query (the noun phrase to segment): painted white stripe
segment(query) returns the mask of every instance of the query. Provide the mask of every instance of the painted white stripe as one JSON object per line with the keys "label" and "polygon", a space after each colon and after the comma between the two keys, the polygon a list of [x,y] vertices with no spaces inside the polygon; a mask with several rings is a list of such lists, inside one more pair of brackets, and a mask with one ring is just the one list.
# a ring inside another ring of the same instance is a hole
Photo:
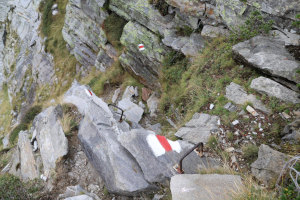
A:
{"label": "painted white stripe", "polygon": [[145,50],[144,46],[143,48],[140,48],[139,51],[141,51]]}
{"label": "painted white stripe", "polygon": [[85,90],[86,93],[90,98],[91,96],[90,92],[86,89]]}
{"label": "painted white stripe", "polygon": [[177,152],[178,153],[182,152],[181,151],[181,147],[179,142],[178,141],[174,141],[168,140],[169,143],[172,148],[172,150]]}
{"label": "painted white stripe", "polygon": [[164,154],[165,154],[166,151],[165,150],[162,146],[157,138],[154,134],[149,134],[151,135],[148,135],[146,139],[152,151],[156,157],[160,156]]}

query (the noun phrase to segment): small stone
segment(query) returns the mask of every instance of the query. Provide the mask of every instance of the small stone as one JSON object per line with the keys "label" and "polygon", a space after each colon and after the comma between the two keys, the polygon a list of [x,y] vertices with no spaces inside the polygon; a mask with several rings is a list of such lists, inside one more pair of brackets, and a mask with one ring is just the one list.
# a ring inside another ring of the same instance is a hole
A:
{"label": "small stone", "polygon": [[246,110],[250,113],[255,117],[259,115],[258,114],[254,109],[253,107],[252,109],[252,107],[248,105],[246,108]]}
{"label": "small stone", "polygon": [[210,107],[209,107],[211,111],[214,107],[214,104],[210,104]]}
{"label": "small stone", "polygon": [[259,131],[263,131],[262,127],[261,129],[260,127]]}
{"label": "small stone", "polygon": [[234,147],[230,147],[224,150],[229,153],[234,151],[235,150]]}
{"label": "small stone", "polygon": [[53,17],[54,16],[58,14],[58,11],[57,10],[53,10],[52,13]]}
{"label": "small stone", "polygon": [[146,106],[142,103],[142,102],[141,100],[138,104],[141,108],[145,109]]}
{"label": "small stone", "polygon": [[150,96],[152,92],[150,89],[146,88],[142,88],[142,100],[146,102],[150,97]]}
{"label": "small stone", "polygon": [[161,200],[164,196],[164,195],[155,194],[152,200]]}
{"label": "small stone", "polygon": [[283,112],[281,113],[284,119],[290,119],[292,117],[284,112]]}
{"label": "small stone", "polygon": [[238,120],[234,120],[232,123],[234,126],[240,123],[239,122]]}
{"label": "small stone", "polygon": [[294,115],[296,115],[298,118],[300,115],[300,111],[299,110],[297,111],[293,111]]}
{"label": "small stone", "polygon": [[231,156],[231,161],[232,163],[236,163],[237,161],[237,159],[235,155]]}
{"label": "small stone", "polygon": [[[221,123],[220,118],[217,123],[220,127]],[[223,129],[219,129],[222,131],[223,133]]]}
{"label": "small stone", "polygon": [[38,145],[36,140],[35,139],[34,144],[33,152],[36,152],[38,148]]}
{"label": "small stone", "polygon": [[55,4],[52,6],[52,10],[54,10],[58,8],[58,4]]}
{"label": "small stone", "polygon": [[177,129],[177,126],[175,124],[170,118],[166,117],[166,118],[170,125],[176,129]]}
{"label": "small stone", "polygon": [[257,135],[257,133],[256,132],[252,132],[253,135]]}
{"label": "small stone", "polygon": [[113,97],[112,98],[112,103],[116,103],[116,101],[118,98],[121,91],[121,89],[119,88],[115,90],[114,93]]}
{"label": "small stone", "polygon": [[228,103],[224,105],[224,108],[231,112],[233,112],[237,110],[236,106],[230,102],[228,102]]}
{"label": "small stone", "polygon": [[45,182],[47,181],[47,176],[46,176],[42,174],[41,174],[40,178]]}
{"label": "small stone", "polygon": [[239,130],[235,131],[234,135],[239,136],[239,131],[237,131]]}

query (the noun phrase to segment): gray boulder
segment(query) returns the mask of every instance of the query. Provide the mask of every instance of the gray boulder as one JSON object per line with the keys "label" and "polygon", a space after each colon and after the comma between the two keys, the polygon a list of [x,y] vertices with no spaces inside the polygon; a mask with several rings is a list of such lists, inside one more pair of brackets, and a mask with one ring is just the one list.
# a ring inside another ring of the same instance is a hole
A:
{"label": "gray boulder", "polygon": [[250,66],[258,69],[273,76],[289,80],[295,83],[300,83],[300,76],[297,72],[300,68],[299,62],[295,60],[285,48],[285,44],[283,41],[261,36],[257,36],[249,40],[236,44],[233,48],[233,52],[235,56],[236,60]]}
{"label": "gray boulder", "polygon": [[147,105],[149,109],[150,113],[150,117],[156,117],[157,115],[157,113],[156,115],[158,107],[159,101],[159,100],[154,92],[147,101]]}
{"label": "gray boulder", "polygon": [[43,163],[44,171],[44,175],[49,178],[51,174],[50,174],[52,170],[54,170],[56,166],[56,162],[68,153],[68,141],[64,133],[59,119],[62,117],[62,108],[60,105],[56,107],[52,106],[46,109],[38,115],[35,118],[33,122],[33,135],[36,135],[36,137]]}
{"label": "gray boulder", "polygon": [[258,109],[266,113],[271,113],[271,110],[265,107],[261,101],[257,99],[255,95],[250,94],[248,95],[244,89],[239,85],[235,83],[231,82],[226,88],[226,94],[225,96],[230,100],[237,104],[242,105],[246,104],[248,102],[252,103],[254,108]]}
{"label": "gray boulder", "polygon": [[213,132],[217,132],[219,128],[218,127],[218,120],[221,119],[217,116],[212,116],[208,114],[204,114],[196,113],[188,123],[187,123],[175,133],[176,136],[182,138],[185,140],[190,142],[196,144],[200,142],[206,143]]}
{"label": "gray boulder", "polygon": [[295,103],[300,103],[300,97],[299,99],[300,94],[295,92],[296,91],[291,90],[276,82],[270,79],[263,77],[258,77],[260,78],[253,79],[250,86],[253,89],[259,92],[259,93],[266,94],[270,96],[273,96],[281,100],[292,103],[297,104]]}
{"label": "gray boulder", "polygon": [[139,192],[152,190],[155,188],[145,180],[142,172],[137,162],[127,150],[118,142],[117,137],[123,133],[122,126],[113,118],[113,114],[105,103],[93,93],[91,95],[86,87],[74,83],[70,89],[66,93],[64,97],[64,102],[73,104],[77,107],[79,111],[84,117],[80,124],[78,136],[81,144],[83,147],[86,155],[96,170],[102,177],[109,192],[124,195],[133,195]]}
{"label": "gray boulder", "polygon": [[143,108],[142,108],[138,105],[134,103],[129,99],[131,98],[125,98],[118,102],[118,107],[119,107],[124,110],[124,114],[126,119],[132,122],[137,123],[140,121],[144,112]]}
{"label": "gray boulder", "polygon": [[291,46],[289,45],[295,46],[299,46],[300,44],[300,35],[298,34],[293,34],[289,32],[285,31],[273,30],[274,31],[270,31],[270,36],[276,38],[274,39],[278,39],[284,41],[286,47],[287,46]]}
{"label": "gray boulder", "polygon": [[232,195],[236,194],[243,189],[243,185],[240,176],[234,175],[205,174],[204,175],[196,174],[198,175],[185,174],[180,175],[176,175],[171,178],[170,186],[173,200],[194,200],[198,199],[205,200],[228,200],[232,199]]}
{"label": "gray boulder", "polygon": [[85,195],[81,195],[72,197],[65,198],[64,200],[95,200],[93,198],[89,196],[84,194]]}
{"label": "gray boulder", "polygon": [[281,134],[281,136],[285,136],[281,139],[286,140],[298,142],[300,142],[300,120],[299,118],[297,119],[291,123],[285,126]]}
{"label": "gray boulder", "polygon": [[259,149],[258,155],[258,159],[253,163],[251,165],[251,171],[254,176],[259,180],[263,182],[266,186],[273,186],[275,183],[281,171],[285,164],[289,159],[289,156],[273,149],[266,145],[262,144]]}
{"label": "gray boulder", "polygon": [[[154,132],[143,129],[134,129],[117,137],[119,141],[132,155],[135,158],[143,172],[145,179],[150,182],[162,182],[167,179],[171,177],[177,173],[173,168],[174,165],[179,163],[179,161],[183,155],[195,145],[193,145],[183,141],[173,141],[167,140],[172,150],[168,151],[164,150],[160,144]],[[219,162],[213,159],[205,157],[201,158],[194,152],[193,152],[183,160],[183,168],[186,173],[198,173],[202,169],[219,167]]]}
{"label": "gray boulder", "polygon": [[39,177],[39,172],[37,168],[35,159],[33,153],[32,147],[30,143],[28,131],[21,131],[19,134],[18,145],[18,149],[17,151],[19,152],[20,162],[21,178],[24,180],[32,180]]}
{"label": "gray boulder", "polygon": [[229,34],[229,33],[228,29],[224,29],[224,27],[217,27],[209,25],[205,25],[202,30],[201,33],[202,36],[207,37],[214,38],[220,36],[228,36]]}

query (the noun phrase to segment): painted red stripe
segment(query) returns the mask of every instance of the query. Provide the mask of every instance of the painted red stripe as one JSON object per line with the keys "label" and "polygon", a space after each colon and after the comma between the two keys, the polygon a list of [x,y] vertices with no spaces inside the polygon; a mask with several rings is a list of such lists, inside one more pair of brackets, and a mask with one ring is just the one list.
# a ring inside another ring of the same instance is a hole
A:
{"label": "painted red stripe", "polygon": [[140,45],[139,48],[144,48],[144,46],[142,45]]}
{"label": "painted red stripe", "polygon": [[156,135],[156,136],[160,143],[167,152],[170,151],[172,151],[172,149],[166,138],[164,136]]}
{"label": "painted red stripe", "polygon": [[92,97],[92,92],[89,90],[88,90],[91,95]]}

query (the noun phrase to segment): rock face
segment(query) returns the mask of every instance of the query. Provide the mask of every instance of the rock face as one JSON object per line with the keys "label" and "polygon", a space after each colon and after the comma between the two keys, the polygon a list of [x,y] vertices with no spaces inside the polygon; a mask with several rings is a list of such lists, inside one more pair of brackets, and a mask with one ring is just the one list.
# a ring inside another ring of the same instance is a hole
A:
{"label": "rock face", "polygon": [[251,165],[251,169],[252,173],[258,180],[262,181],[265,185],[270,186],[275,183],[285,163],[288,161],[289,157],[286,155],[280,152],[274,150],[269,147],[269,146],[262,144],[259,149],[258,155],[258,159],[253,163]]}
{"label": "rock face", "polygon": [[300,94],[297,93],[292,90],[291,90],[272,80],[264,77],[260,77],[253,80],[252,81],[250,86],[253,90],[254,89],[263,94],[267,94],[267,95],[276,97],[284,101],[296,104],[296,103],[300,103],[300,97],[299,99]]}
{"label": "rock face", "polygon": [[240,176],[232,175],[207,174],[203,175],[197,174],[198,175],[183,174],[181,175],[176,175],[172,177],[170,185],[171,189],[172,197],[173,200],[194,200],[198,199],[205,200],[228,200],[232,198],[231,196],[241,190],[243,186]]}
{"label": "rock face", "polygon": [[[82,65],[86,67],[93,66],[100,60],[99,66],[95,65],[101,70],[104,71],[113,61],[106,53],[103,49],[106,49],[105,45],[107,41],[105,34],[103,30],[100,26],[108,15],[106,12],[99,8],[103,7],[104,1],[99,1],[95,0],[89,1],[79,1],[71,0],[67,6],[66,11],[65,23],[63,29],[62,33],[65,40],[68,44],[71,50],[71,52]],[[107,66],[100,66],[101,63],[109,65]],[[101,62],[101,60],[106,60],[105,62]]]}
{"label": "rock face", "polygon": [[38,9],[40,1],[19,1],[15,0],[11,1],[2,1],[0,3],[0,68],[0,89],[4,80],[6,83],[10,100],[16,100],[24,103],[15,111],[19,113],[17,120],[20,120],[25,111],[32,105],[35,99],[35,91],[38,86],[43,86],[47,84],[50,86],[54,83],[55,77],[52,56],[44,51],[43,39],[39,35],[39,29],[41,18]]}
{"label": "rock face", "polygon": [[130,154],[117,140],[118,135],[122,134],[122,130],[117,127],[119,125],[113,117],[113,115],[106,104],[99,98],[86,92],[87,88],[74,83],[72,87],[65,95],[64,101],[67,103],[71,103],[77,106],[79,111],[84,115],[84,118],[80,125],[78,136],[88,158],[103,179],[107,188],[110,192],[125,195],[132,195],[136,193],[153,189],[153,187],[144,179],[143,174],[139,166]]}
{"label": "rock face", "polygon": [[206,143],[211,135],[212,132],[214,132],[218,131],[218,123],[219,117],[215,116],[212,116],[208,114],[204,114],[196,113],[191,120],[187,123],[175,133],[176,136],[184,139],[185,140],[190,142],[196,144],[200,142]]}
{"label": "rock face", "polygon": [[251,102],[253,105],[253,107],[267,113],[271,113],[271,111],[263,105],[261,101],[256,99],[257,98],[253,95],[252,94],[248,95],[244,89],[239,85],[232,82],[226,88],[226,94],[225,96],[230,100],[237,104],[243,105],[244,104],[248,102]]}
{"label": "rock face", "polygon": [[138,105],[134,103],[129,99],[131,98],[124,98],[126,99],[122,99],[119,103],[118,101],[118,107],[122,108],[124,110],[124,114],[127,120],[132,121],[130,122],[138,123],[141,119],[144,112],[143,108],[142,108]]}
{"label": "rock face", "polygon": [[[160,64],[168,51],[168,48],[163,45],[160,40],[158,36],[144,27],[137,23],[129,22],[125,25],[122,36],[120,40],[123,45],[127,47],[127,52],[120,56],[120,61],[123,67],[127,69],[134,75],[144,84],[148,85],[150,87],[157,87],[158,81],[158,76]],[[140,51],[138,47],[139,44],[143,44],[145,49],[146,50]]]}
{"label": "rock face", "polygon": [[300,83],[300,76],[297,72],[300,68],[299,62],[295,60],[285,48],[285,44],[283,41],[261,36],[256,36],[256,37],[233,46],[233,52],[237,60],[245,64],[256,68],[260,70],[273,76],[286,79],[295,83]]}
{"label": "rock face", "polygon": [[31,143],[30,145],[29,135],[27,131],[21,131],[19,134],[18,144],[18,148],[20,160],[20,164],[21,176],[23,180],[32,180],[39,177],[39,172],[37,168],[35,159],[33,153]]}
{"label": "rock face", "polygon": [[63,156],[67,155],[68,151],[68,141],[63,131],[61,124],[59,120],[62,116],[62,106],[52,107],[54,106],[48,108],[35,117],[33,124],[34,129],[32,134],[37,136],[36,137],[43,163],[44,171],[45,176],[49,177],[51,170],[55,169],[56,163]]}

